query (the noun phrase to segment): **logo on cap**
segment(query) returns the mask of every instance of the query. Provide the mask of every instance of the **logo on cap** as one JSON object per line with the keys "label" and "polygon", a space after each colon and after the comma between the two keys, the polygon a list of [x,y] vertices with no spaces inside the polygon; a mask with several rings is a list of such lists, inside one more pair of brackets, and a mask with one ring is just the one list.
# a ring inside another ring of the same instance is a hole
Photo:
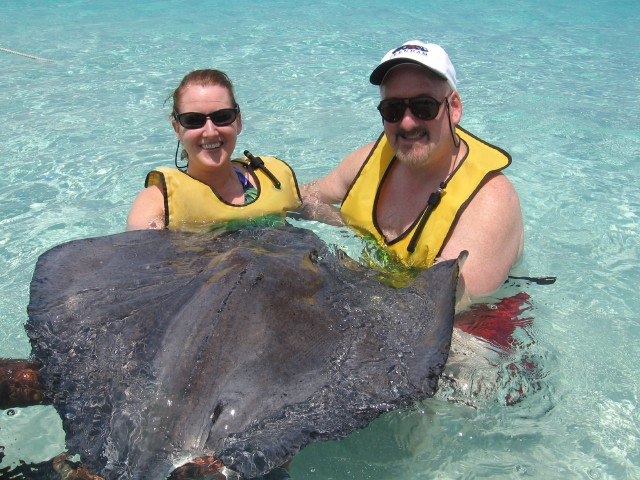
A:
{"label": "logo on cap", "polygon": [[407,53],[415,53],[423,55],[427,55],[429,50],[425,47],[418,45],[402,45],[396,49],[392,52],[391,57],[394,57],[406,52]]}

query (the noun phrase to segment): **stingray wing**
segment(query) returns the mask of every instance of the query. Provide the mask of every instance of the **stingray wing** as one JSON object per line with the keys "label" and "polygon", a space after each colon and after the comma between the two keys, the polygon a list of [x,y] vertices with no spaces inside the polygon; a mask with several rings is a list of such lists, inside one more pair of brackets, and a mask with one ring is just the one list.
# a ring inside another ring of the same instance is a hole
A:
{"label": "stingray wing", "polygon": [[[419,288],[411,286],[398,290],[387,286],[363,272],[345,269],[338,259],[332,257],[321,262],[322,276],[329,279],[316,295],[316,301],[322,303],[321,323],[330,325],[330,348],[330,356],[323,357],[322,376],[324,382],[319,389],[309,391],[307,401],[284,404],[273,414],[257,420],[246,429],[225,439],[224,448],[218,455],[225,463],[248,478],[256,477],[282,464],[309,443],[320,440],[340,439],[356,430],[363,428],[380,415],[390,410],[409,406],[434,394],[450,348],[458,271],[456,261],[444,262],[423,273],[417,283]],[[299,344],[295,349],[306,350],[314,346]]]}

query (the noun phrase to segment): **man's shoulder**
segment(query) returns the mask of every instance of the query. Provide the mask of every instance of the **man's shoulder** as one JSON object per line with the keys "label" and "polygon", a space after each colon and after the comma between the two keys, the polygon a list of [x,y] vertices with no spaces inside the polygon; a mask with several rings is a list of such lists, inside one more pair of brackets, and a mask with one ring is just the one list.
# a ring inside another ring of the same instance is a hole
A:
{"label": "man's shoulder", "polygon": [[359,166],[362,165],[369,156],[377,143],[375,140],[362,146],[348,154],[343,160],[343,164],[345,162],[355,164]]}
{"label": "man's shoulder", "polygon": [[469,206],[476,204],[477,208],[488,208],[502,210],[500,211],[515,209],[520,210],[519,198],[515,187],[505,174],[501,172],[496,172],[490,176],[487,180],[481,187]]}
{"label": "man's shoulder", "polygon": [[333,172],[340,178],[344,186],[350,185],[353,180],[356,176],[371,153],[371,151],[375,146],[376,142],[371,142],[358,148],[350,153],[344,158]]}
{"label": "man's shoulder", "polygon": [[517,199],[517,192],[513,184],[506,175],[502,172],[496,172],[495,174],[491,175],[485,184],[482,186],[481,190],[485,189],[485,192],[490,192],[494,195],[500,195],[515,196]]}
{"label": "man's shoulder", "polygon": [[499,287],[513,265],[521,255],[524,245],[524,228],[522,214],[518,195],[512,183],[504,174],[499,172],[492,175],[483,185],[461,215],[453,231],[442,252],[442,258],[454,258],[463,250],[469,251],[469,257],[463,268],[463,274],[468,290],[473,296],[485,294]]}

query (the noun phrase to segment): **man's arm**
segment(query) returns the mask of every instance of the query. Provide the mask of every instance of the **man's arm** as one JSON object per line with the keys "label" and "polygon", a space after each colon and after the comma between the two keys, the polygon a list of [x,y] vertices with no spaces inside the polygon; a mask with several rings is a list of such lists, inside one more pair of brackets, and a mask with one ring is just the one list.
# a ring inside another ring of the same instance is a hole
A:
{"label": "man's arm", "polygon": [[358,172],[375,144],[370,143],[352,152],[343,159],[338,166],[323,178],[308,184],[301,186],[301,194],[303,201],[302,215],[306,218],[322,221],[326,223],[341,225],[343,224],[339,211],[335,206],[341,203]]}
{"label": "man's arm", "polygon": [[512,267],[521,256],[524,245],[524,235],[522,214],[517,193],[507,177],[500,173],[495,175],[484,185],[461,215],[455,229],[446,243],[440,259],[457,258],[461,250],[466,250],[470,253],[461,270],[461,277],[465,296],[473,298],[490,294],[499,288],[506,279]]}
{"label": "man's arm", "polygon": [[304,218],[319,221],[331,225],[340,226],[344,225],[340,212],[338,207],[332,203],[326,203],[322,200],[323,196],[319,185],[322,180],[318,180],[301,186],[300,191],[303,202],[302,208],[294,213]]}

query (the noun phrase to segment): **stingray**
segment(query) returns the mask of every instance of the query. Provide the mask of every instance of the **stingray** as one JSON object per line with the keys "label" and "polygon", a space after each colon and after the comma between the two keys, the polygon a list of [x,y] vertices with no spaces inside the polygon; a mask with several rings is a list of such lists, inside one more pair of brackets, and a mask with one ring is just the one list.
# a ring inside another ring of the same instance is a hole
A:
{"label": "stingray", "polygon": [[[438,262],[402,288],[391,287],[377,271],[360,265],[326,244],[309,230],[288,226],[212,234],[159,231],[139,231],[73,241],[53,248],[39,257],[32,280],[26,330],[33,347],[27,373],[38,379],[30,398],[52,403],[62,418],[68,455],[77,455],[86,468],[105,478],[166,478],[177,465],[198,458],[212,459],[244,478],[259,478],[290,460],[299,450],[314,441],[339,439],[365,426],[382,414],[433,396],[450,349],[459,261]],[[0,402],[5,408],[19,389],[6,380],[0,387]]]}

